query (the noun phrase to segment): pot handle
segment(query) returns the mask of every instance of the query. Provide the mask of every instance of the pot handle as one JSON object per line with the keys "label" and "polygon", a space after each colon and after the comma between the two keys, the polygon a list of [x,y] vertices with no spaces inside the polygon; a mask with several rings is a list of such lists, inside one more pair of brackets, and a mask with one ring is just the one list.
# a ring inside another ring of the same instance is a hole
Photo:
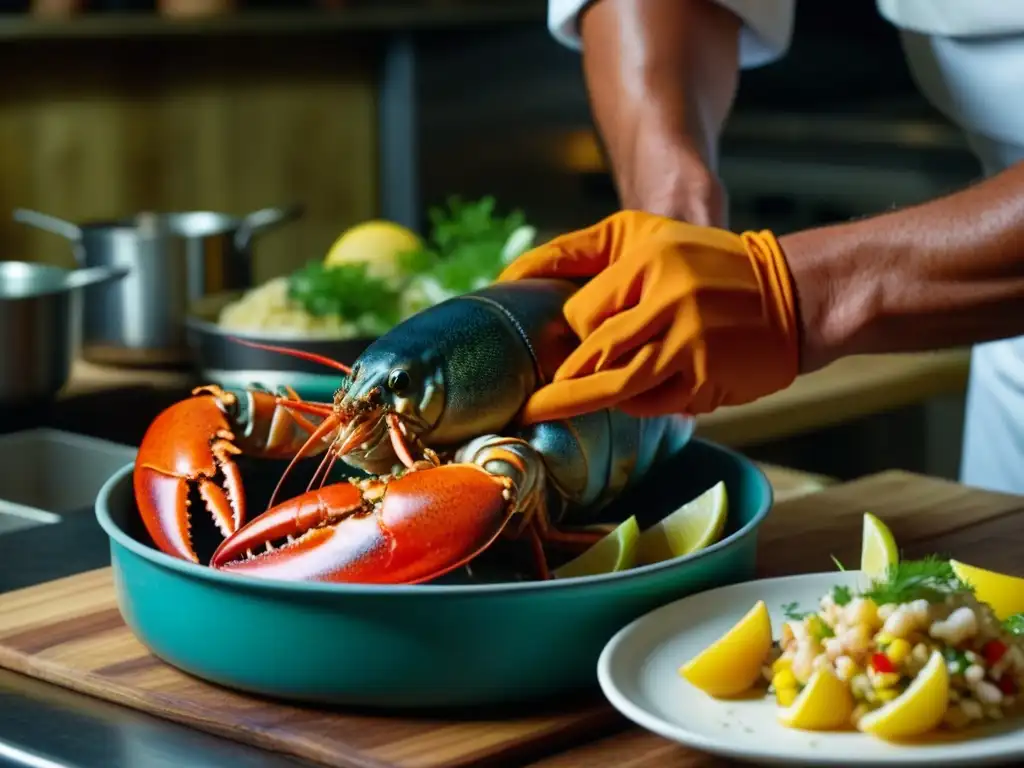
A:
{"label": "pot handle", "polygon": [[32,226],[58,235],[72,241],[78,241],[82,235],[82,229],[75,224],[51,215],[28,209],[17,208],[13,212],[14,221]]}
{"label": "pot handle", "polygon": [[83,288],[123,278],[131,271],[130,267],[123,266],[121,267],[93,267],[74,270],[70,272],[65,282],[65,286],[69,289]]}
{"label": "pot handle", "polygon": [[245,216],[234,236],[235,246],[238,251],[244,251],[249,247],[254,236],[265,230],[301,216],[304,212],[304,206],[300,204],[294,204],[290,206],[260,209]]}
{"label": "pot handle", "polygon": [[51,215],[28,209],[17,208],[13,212],[13,220],[58,235],[70,241],[72,245],[73,258],[79,266],[84,265],[85,260],[84,247],[81,240],[82,236],[82,230],[78,225]]}

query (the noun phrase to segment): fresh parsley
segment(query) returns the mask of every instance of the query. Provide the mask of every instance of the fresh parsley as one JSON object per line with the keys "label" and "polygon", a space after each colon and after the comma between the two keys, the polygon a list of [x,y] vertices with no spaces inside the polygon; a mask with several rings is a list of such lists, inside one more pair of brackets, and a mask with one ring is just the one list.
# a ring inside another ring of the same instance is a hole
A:
{"label": "fresh parsley", "polygon": [[838,606],[844,606],[850,603],[853,597],[852,591],[848,586],[838,585],[832,588],[832,601]]}
{"label": "fresh parsley", "polygon": [[920,560],[906,561],[890,565],[885,576],[873,582],[863,595],[871,599],[878,605],[904,603],[920,599],[930,602],[940,602],[951,594],[973,592],[972,588],[958,578],[948,560],[931,556]]}
{"label": "fresh parsley", "polygon": [[289,296],[313,316],[336,315],[343,320],[364,326],[363,330],[370,333],[384,333],[399,320],[399,291],[391,286],[383,279],[368,274],[368,265],[364,263],[343,264],[329,267],[322,262],[314,261],[289,276]]}
{"label": "fresh parsley", "polygon": [[1004,620],[1003,625],[1006,630],[1012,634],[1017,635],[1024,635],[1024,613],[1018,613],[1010,616]]}
{"label": "fresh parsley", "polygon": [[475,201],[465,201],[458,197],[449,198],[445,206],[432,208],[427,212],[432,230],[423,246],[398,256],[399,280],[388,280],[370,275],[366,263],[357,263],[328,266],[321,261],[312,262],[289,276],[289,297],[313,316],[335,315],[372,335],[384,333],[407,316],[448,296],[465,293],[494,282],[511,258],[532,245],[535,232],[526,225],[525,215],[517,210],[504,215],[498,214],[496,199],[488,196]]}
{"label": "fresh parsley", "polygon": [[466,202],[456,195],[446,200],[446,207],[432,207],[428,213],[432,229],[428,242],[420,249],[399,256],[402,271],[415,279],[432,278],[444,291],[459,294],[475,290],[480,284],[494,282],[506,265],[505,248],[513,234],[527,224],[523,211],[515,210],[505,215],[498,215],[495,197],[487,196],[473,202]]}
{"label": "fresh parsley", "polygon": [[782,608],[786,618],[795,621],[800,621],[811,613],[806,611],[801,611],[797,602],[792,602],[783,605]]}

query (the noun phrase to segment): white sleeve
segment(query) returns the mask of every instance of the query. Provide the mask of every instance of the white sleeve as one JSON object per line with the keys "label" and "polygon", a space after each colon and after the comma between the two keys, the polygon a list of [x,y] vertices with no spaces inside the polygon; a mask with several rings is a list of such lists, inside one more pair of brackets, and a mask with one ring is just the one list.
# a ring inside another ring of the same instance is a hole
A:
{"label": "white sleeve", "polygon": [[[714,0],[718,5],[730,10],[738,16],[743,23],[740,35],[740,64],[742,68],[753,68],[767,64],[783,56],[789,48],[792,35],[796,0]],[[551,33],[559,43],[579,51],[582,47],[577,27],[577,17],[590,0],[548,0],[548,26]]]}

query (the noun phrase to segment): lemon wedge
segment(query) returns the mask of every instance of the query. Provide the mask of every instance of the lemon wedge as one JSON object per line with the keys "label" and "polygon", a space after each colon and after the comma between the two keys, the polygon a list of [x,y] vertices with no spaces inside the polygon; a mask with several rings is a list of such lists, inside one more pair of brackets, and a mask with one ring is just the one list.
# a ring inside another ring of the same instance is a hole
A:
{"label": "lemon wedge", "polygon": [[956,576],[974,589],[975,596],[979,601],[990,605],[999,620],[1003,621],[1010,616],[1024,611],[1024,579],[983,569],[950,559],[950,564]]}
{"label": "lemon wedge", "polygon": [[772,644],[772,629],[768,611],[763,600],[759,602],[724,635],[679,669],[679,674],[698,689],[716,698],[726,698],[741,695],[752,689],[761,674],[761,670]]}
{"label": "lemon wedge", "polygon": [[396,223],[384,220],[371,220],[352,227],[341,234],[330,247],[323,261],[327,267],[345,264],[364,263],[368,265],[367,272],[373,276],[386,279],[400,277],[399,255],[422,248],[422,240],[416,233]]}
{"label": "lemon wedge", "polygon": [[728,514],[728,501],[725,483],[720,481],[697,497],[646,530],[641,534],[637,544],[637,562],[644,565],[690,554],[706,547],[717,541],[725,527]]}
{"label": "lemon wedge", "polygon": [[836,676],[831,667],[823,667],[814,672],[803,689],[790,706],[781,710],[778,716],[779,722],[788,728],[817,731],[830,731],[840,729],[850,724],[854,706],[853,697],[848,686]]}
{"label": "lemon wedge", "polygon": [[926,665],[902,694],[888,703],[861,718],[858,725],[859,730],[887,740],[903,739],[921,735],[934,730],[942,721],[948,706],[949,678],[946,662],[940,651],[934,651]]}
{"label": "lemon wedge", "polygon": [[886,574],[890,565],[898,564],[899,560],[898,550],[895,539],[891,531],[884,523],[871,513],[865,513],[863,517],[862,534],[861,571],[870,578],[877,579],[883,578]]}
{"label": "lemon wedge", "polygon": [[633,567],[636,563],[636,545],[639,534],[639,527],[634,516],[631,516],[611,532],[576,558],[553,571],[555,578],[566,578],[595,575],[625,570]]}

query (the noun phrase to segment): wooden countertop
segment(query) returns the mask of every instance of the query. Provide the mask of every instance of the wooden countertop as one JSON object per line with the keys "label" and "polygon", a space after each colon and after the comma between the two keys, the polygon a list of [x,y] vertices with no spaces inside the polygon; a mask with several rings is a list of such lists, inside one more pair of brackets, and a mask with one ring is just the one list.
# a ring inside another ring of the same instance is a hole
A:
{"label": "wooden countertop", "polygon": [[[824,369],[801,377],[788,389],[744,406],[723,408],[698,420],[698,435],[726,445],[742,446],[807,432],[923,401],[936,396],[959,393],[965,389],[969,367],[969,350],[954,350],[946,352],[855,357],[842,360]],[[67,401],[99,393],[149,388],[171,396],[187,393],[197,382],[190,373],[104,368],[80,361],[74,367],[71,381],[60,400]]]}
{"label": "wooden countertop", "polygon": [[843,359],[824,369],[798,378],[790,388],[747,405],[723,408],[698,420],[698,435],[728,445],[746,445],[789,436],[853,420],[865,416],[921,402],[937,396],[962,393],[966,388],[970,358],[969,350],[956,350],[931,353],[860,356]]}
{"label": "wooden countertop", "polygon": [[[723,768],[737,764],[678,744],[632,725],[600,698],[522,714],[515,710],[503,712],[438,713],[428,719],[406,717],[399,713],[280,708],[189,678],[158,660],[131,635],[121,618],[110,568],[104,568],[0,596],[0,610],[9,621],[0,629],[0,666],[58,686],[131,707],[237,741],[307,758],[325,766],[371,765],[377,768],[480,768],[498,763],[550,768]],[[762,527],[758,539],[758,576],[765,577],[835,570],[832,554],[844,563],[858,561],[863,511],[871,508],[890,526],[906,558],[917,558],[937,552],[998,571],[1024,575],[1016,543],[1024,518],[1024,497],[989,493],[946,481],[900,472],[884,472],[777,505]]]}

